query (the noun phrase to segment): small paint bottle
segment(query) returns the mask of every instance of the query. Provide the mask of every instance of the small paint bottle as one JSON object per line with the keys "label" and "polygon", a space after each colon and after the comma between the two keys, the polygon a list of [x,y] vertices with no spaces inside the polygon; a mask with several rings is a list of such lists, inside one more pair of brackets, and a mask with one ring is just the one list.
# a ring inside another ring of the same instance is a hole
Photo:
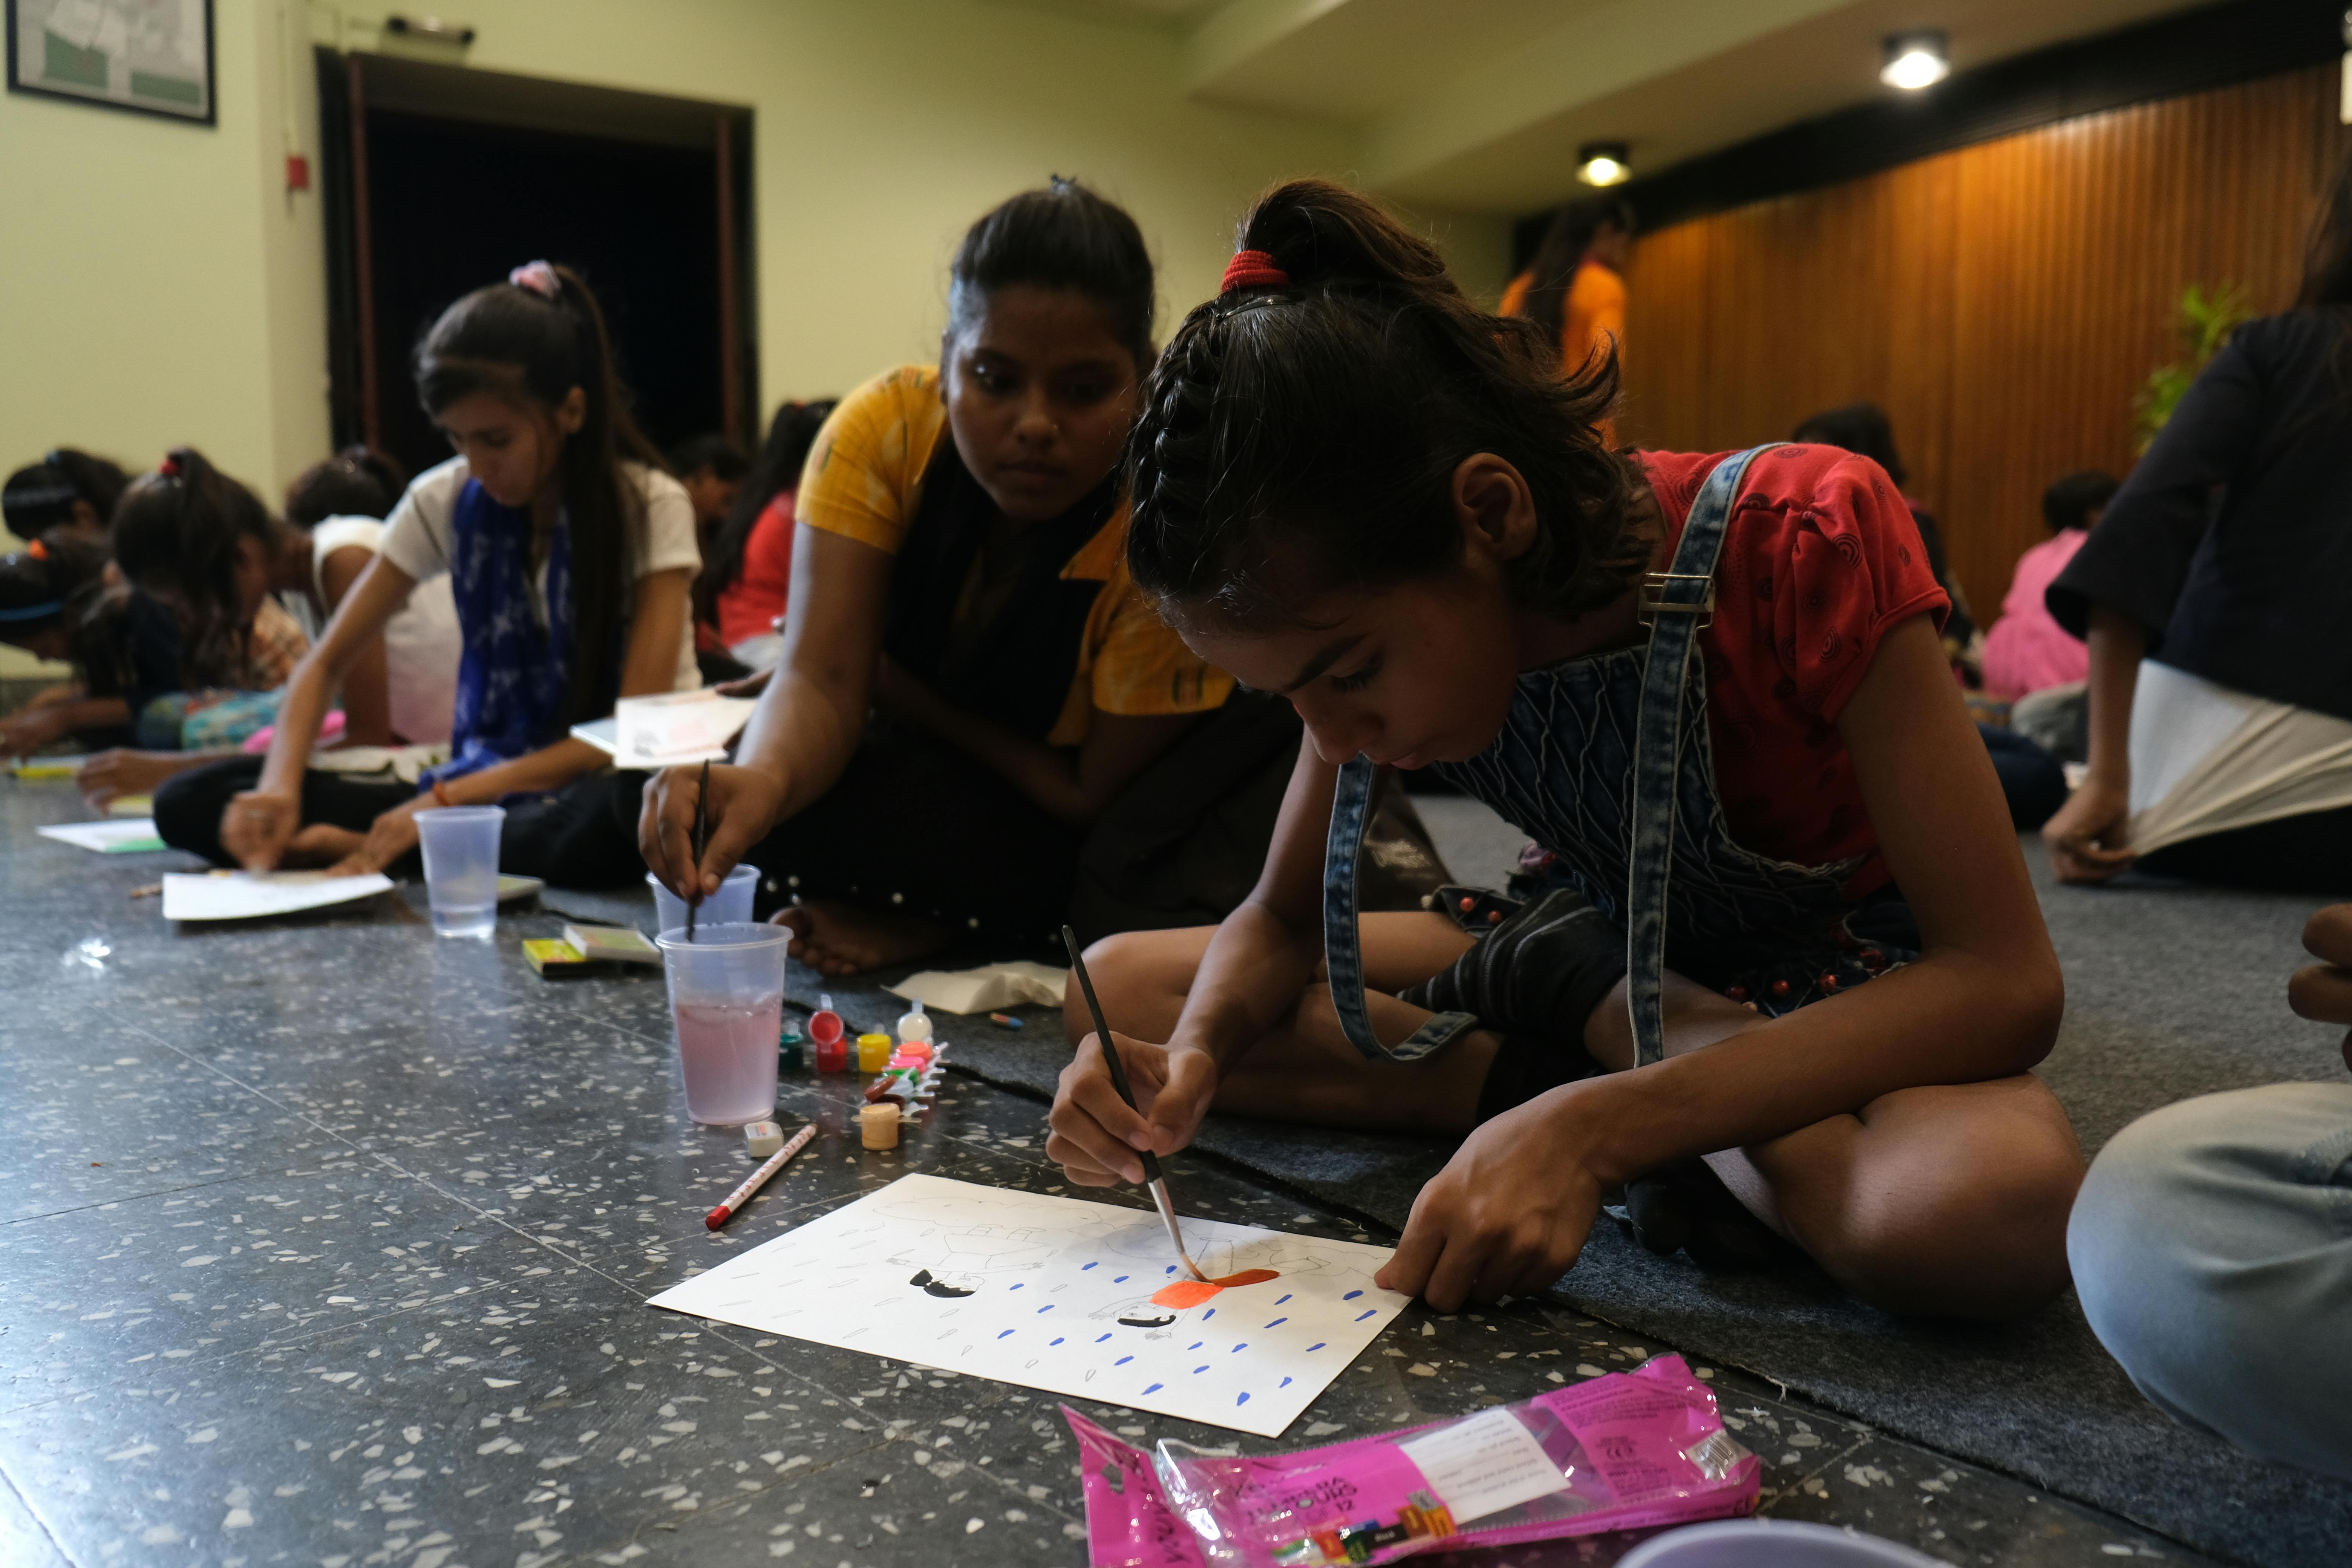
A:
{"label": "small paint bottle", "polygon": [[928,1042],[932,1038],[932,1025],[919,998],[911,1003],[909,1010],[898,1020],[898,1037],[901,1043]]}
{"label": "small paint bottle", "polygon": [[891,1051],[892,1043],[888,1036],[881,1033],[866,1033],[857,1038],[857,1068],[862,1073],[879,1073],[886,1068]]}
{"label": "small paint bottle", "polygon": [[865,1106],[859,1115],[862,1147],[870,1151],[887,1151],[898,1147],[900,1126],[900,1112],[897,1104],[886,1100]]}
{"label": "small paint bottle", "polygon": [[840,1072],[848,1067],[845,1024],[835,1010],[829,994],[820,994],[820,1009],[811,1016],[808,1028],[809,1037],[814,1045],[817,1070],[821,1072]]}
{"label": "small paint bottle", "polygon": [[805,1037],[797,1030],[786,1026],[780,1032],[779,1046],[779,1070],[783,1071],[799,1071],[805,1064]]}
{"label": "small paint bottle", "polygon": [[928,1063],[932,1058],[935,1048],[933,1042],[926,1040],[902,1042],[892,1058],[894,1065],[903,1060],[919,1066]]}

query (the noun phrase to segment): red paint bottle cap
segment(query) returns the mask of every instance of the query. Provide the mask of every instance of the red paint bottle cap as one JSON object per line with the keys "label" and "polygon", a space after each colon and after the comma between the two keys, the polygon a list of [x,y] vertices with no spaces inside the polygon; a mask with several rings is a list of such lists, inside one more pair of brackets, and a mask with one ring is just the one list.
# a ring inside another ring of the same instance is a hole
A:
{"label": "red paint bottle cap", "polygon": [[837,1014],[829,1010],[821,1010],[812,1015],[809,1024],[809,1037],[822,1047],[838,1043],[845,1036],[845,1023]]}

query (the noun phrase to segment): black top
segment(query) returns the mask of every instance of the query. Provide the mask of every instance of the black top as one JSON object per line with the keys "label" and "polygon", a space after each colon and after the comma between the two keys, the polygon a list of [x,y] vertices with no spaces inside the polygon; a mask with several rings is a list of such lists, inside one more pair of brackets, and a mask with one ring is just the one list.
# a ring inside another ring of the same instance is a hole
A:
{"label": "black top", "polygon": [[962,462],[953,439],[942,439],[925,478],[922,500],[893,565],[884,645],[890,657],[956,707],[999,723],[1027,739],[1043,742],[1054,729],[1069,698],[1088,617],[1104,584],[1096,579],[1064,577],[1068,561],[1107,524],[1118,500],[1119,475],[1115,471],[1061,517],[1026,527],[982,556],[999,511]]}
{"label": "black top", "polygon": [[2066,630],[2084,637],[2093,603],[2120,612],[2148,630],[2148,652],[2170,666],[2250,695],[2352,720],[2352,360],[2339,372],[2336,355],[2347,319],[2337,311],[2295,310],[2245,324],[2200,375],[2084,543],[2045,593],[2046,607]]}

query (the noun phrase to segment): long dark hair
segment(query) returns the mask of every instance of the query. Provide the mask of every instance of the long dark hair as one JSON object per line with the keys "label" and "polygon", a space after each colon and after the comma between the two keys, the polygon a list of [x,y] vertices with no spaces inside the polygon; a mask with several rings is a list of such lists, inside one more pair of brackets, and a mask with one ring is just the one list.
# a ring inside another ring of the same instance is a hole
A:
{"label": "long dark hair", "polygon": [[1528,318],[1538,322],[1556,346],[1564,330],[1566,299],[1576,275],[1592,241],[1604,226],[1613,224],[1630,235],[1636,228],[1633,206],[1622,195],[1602,194],[1578,198],[1561,207],[1548,228],[1530,266],[1530,286],[1521,309]]}
{"label": "long dark hair", "polygon": [[1573,375],[1560,373],[1558,340],[1532,320],[1491,318],[1462,295],[1436,250],[1362,195],[1322,180],[1298,180],[1261,197],[1241,226],[1240,247],[1269,254],[1289,282],[1234,289],[1191,312],[1152,373],[1127,452],[1132,510],[1129,564],[1147,593],[1253,625],[1290,621],[1301,589],[1345,584],[1384,585],[1451,566],[1462,548],[1450,501],[1454,470],[1471,454],[1492,452],[1515,465],[1532,490],[1540,525],[1534,547],[1510,565],[1511,589],[1522,605],[1570,619],[1622,594],[1644,560],[1633,536],[1638,469],[1606,449],[1593,426],[1613,405],[1618,382],[1614,351]]}
{"label": "long dark hair", "polygon": [[129,481],[125,471],[113,461],[68,447],[50,450],[40,462],[25,466],[9,475],[0,491],[0,510],[10,531],[29,541],[49,530],[73,521],[75,501],[87,502],[101,527],[109,523]]}
{"label": "long dark hair", "polygon": [[406,472],[394,458],[362,444],[354,444],[302,471],[288,488],[284,510],[287,521],[307,531],[332,516],[387,517],[408,484]]}
{"label": "long dark hair", "polygon": [[1150,370],[1154,357],[1152,336],[1156,302],[1153,265],[1139,229],[1127,212],[1075,180],[1055,176],[1046,187],[1022,192],[986,214],[967,231],[951,261],[949,297],[950,338],[968,329],[995,289],[1013,286],[1071,289],[1095,300],[1108,311],[1114,334],[1132,355],[1139,377]]}
{"label": "long dark hair", "polygon": [[111,534],[114,557],[123,575],[136,589],[173,597],[184,622],[183,679],[190,689],[235,685],[245,659],[250,626],[240,601],[236,580],[239,542],[250,537],[267,550],[273,544],[273,524],[267,508],[248,487],[216,469],[197,448],[171,448],[161,469],[131,481],[114,514]]}
{"label": "long dark hair", "polygon": [[574,722],[608,712],[617,688],[631,589],[629,564],[644,552],[646,507],[636,486],[625,482],[624,458],[658,469],[662,460],[637,428],[616,369],[603,313],[583,278],[570,267],[537,265],[517,270],[548,279],[554,298],[512,281],[476,289],[449,307],[422,335],[415,351],[414,372],[421,403],[432,416],[478,391],[556,409],[576,385],[585,394],[586,414],[581,427],[565,438],[557,467],[571,553],[572,608],[565,717]]}
{"label": "long dark hair", "polygon": [[694,613],[698,620],[715,623],[717,600],[741,574],[748,544],[758,519],[778,494],[796,489],[810,450],[821,427],[836,405],[834,399],[807,403],[787,403],[780,406],[772,421],[761,451],[716,535],[709,555],[693,587]]}

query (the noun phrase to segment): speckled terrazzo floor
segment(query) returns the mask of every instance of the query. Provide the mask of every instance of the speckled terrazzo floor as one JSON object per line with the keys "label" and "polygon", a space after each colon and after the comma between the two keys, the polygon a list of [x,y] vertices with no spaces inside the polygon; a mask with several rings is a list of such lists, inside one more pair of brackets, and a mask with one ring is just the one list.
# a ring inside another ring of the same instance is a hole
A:
{"label": "speckled terrazzo floor", "polygon": [[[176,931],[131,889],[187,862],[176,855],[101,857],[36,838],[32,826],[81,815],[66,785],[0,784],[0,1564],[318,1564],[320,1568],[544,1568],[554,1563],[1078,1563],[1084,1557],[1072,1446],[1047,1395],[669,1315],[642,1304],[656,1289],[910,1171],[1057,1192],[1036,1101],[981,1082],[957,1081],[898,1152],[865,1154],[841,1131],[855,1086],[846,1079],[787,1078],[779,1118],[817,1120],[821,1140],[722,1234],[707,1234],[699,1216],[747,1168],[737,1139],[685,1118],[657,975],[549,985],[522,966],[518,941],[561,926],[544,909],[503,919],[491,944],[436,942],[415,888],[320,917]],[[1766,1458],[1766,1510],[1873,1530],[1953,1563],[2024,1568],[2124,1560],[2210,1561],[2139,1530],[1785,1397],[1767,1383],[1712,1372],[1740,1436]],[[1443,1318],[1410,1310],[1276,1444],[1112,1408],[1089,1411],[1128,1435],[1268,1448],[1467,1411],[1671,1349],[1559,1308],[1528,1303]],[[1170,1162],[1187,1206],[1209,1217],[1371,1240],[1350,1221],[1204,1155]],[[1606,1536],[1462,1561],[1608,1564],[1632,1540]]]}

